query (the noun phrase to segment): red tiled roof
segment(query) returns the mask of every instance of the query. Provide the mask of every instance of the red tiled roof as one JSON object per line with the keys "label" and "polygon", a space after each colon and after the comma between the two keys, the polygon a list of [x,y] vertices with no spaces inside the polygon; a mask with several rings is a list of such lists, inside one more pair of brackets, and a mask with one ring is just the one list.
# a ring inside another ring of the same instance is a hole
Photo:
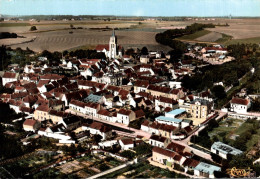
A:
{"label": "red tiled roof", "polygon": [[200,162],[196,160],[188,158],[186,158],[186,159],[183,163],[183,164],[181,165],[190,167],[195,168]]}
{"label": "red tiled roof", "polygon": [[244,99],[235,97],[235,98],[232,99],[231,102],[232,103],[244,105],[248,105],[249,101],[248,99]]}
{"label": "red tiled roof", "polygon": [[109,45],[107,44],[98,44],[95,49],[98,51],[103,51],[101,50],[106,49],[108,51],[109,49]]}
{"label": "red tiled roof", "polygon": [[139,87],[143,87],[147,88],[149,84],[149,81],[145,80],[137,80],[134,85],[135,86]]}
{"label": "red tiled roof", "polygon": [[183,152],[185,148],[185,146],[172,142],[167,146],[167,149],[174,151],[178,153]]}
{"label": "red tiled roof", "polygon": [[15,78],[16,77],[16,73],[6,72],[5,72],[3,76],[3,78]]}
{"label": "red tiled roof", "polygon": [[47,112],[49,111],[49,109],[48,105],[40,105],[36,110]]}
{"label": "red tiled roof", "polygon": [[189,126],[187,126],[183,129],[188,133],[192,132],[192,128]]}
{"label": "red tiled roof", "polygon": [[98,112],[99,115],[110,116],[110,112],[105,109],[103,109]]}
{"label": "red tiled roof", "polygon": [[169,150],[157,147],[153,147],[153,150],[152,151],[163,155],[166,156],[173,158],[176,154],[173,152]]}
{"label": "red tiled roof", "polygon": [[178,102],[173,99],[165,97],[160,96],[158,100],[161,102],[172,104],[178,104]]}
{"label": "red tiled roof", "polygon": [[136,118],[146,117],[145,116],[145,114],[143,110],[141,109],[136,111],[135,112]]}
{"label": "red tiled roof", "polygon": [[171,92],[171,94],[173,94],[177,95],[180,91],[179,89],[173,89]]}
{"label": "red tiled roof", "polygon": [[84,102],[72,99],[70,103],[71,104],[76,105],[74,106],[78,106],[84,108],[86,106],[86,102],[85,104]]}
{"label": "red tiled roof", "polygon": [[127,145],[134,144],[134,143],[133,139],[121,139],[122,143],[125,145]]}
{"label": "red tiled roof", "polygon": [[23,124],[23,125],[34,126],[35,125],[37,121],[32,119],[26,119],[24,123]]}
{"label": "red tiled roof", "polygon": [[149,121],[148,120],[144,120],[142,124],[140,125],[147,126],[148,128],[149,124]]}
{"label": "red tiled roof", "polygon": [[121,109],[117,112],[120,114],[127,115],[129,116],[132,111],[131,110]]}
{"label": "red tiled roof", "polygon": [[92,128],[100,131],[101,132],[108,132],[112,130],[111,128],[107,126],[102,123],[97,122],[93,122],[90,126],[90,128]]}
{"label": "red tiled roof", "polygon": [[158,91],[164,93],[170,93],[171,89],[172,88],[166,87],[151,85],[149,85],[148,88],[149,90]]}
{"label": "red tiled roof", "polygon": [[150,138],[151,140],[155,140],[160,142],[164,142],[163,143],[168,139],[165,137],[156,135],[152,135]]}

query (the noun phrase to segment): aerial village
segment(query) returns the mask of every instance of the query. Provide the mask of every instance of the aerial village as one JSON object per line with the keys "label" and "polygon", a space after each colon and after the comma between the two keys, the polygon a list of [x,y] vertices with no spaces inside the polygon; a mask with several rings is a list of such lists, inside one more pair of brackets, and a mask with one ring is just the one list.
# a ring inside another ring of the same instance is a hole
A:
{"label": "aerial village", "polygon": [[[222,159],[226,159],[230,156],[242,154],[242,151],[219,141],[214,142],[209,150],[192,143],[192,138],[214,121],[218,121],[231,116],[235,118],[260,118],[258,116],[247,112],[250,107],[251,103],[246,91],[242,91],[230,101],[226,107],[221,110],[214,110],[214,99],[210,90],[206,90],[199,93],[194,93],[184,88],[179,79],[186,75],[193,76],[196,66],[188,60],[180,60],[175,66],[167,62],[171,55],[161,51],[151,51],[145,49],[146,55],[136,52],[136,56],[126,55],[124,50],[117,42],[116,32],[114,30],[107,44],[96,45],[95,51],[105,53],[106,59],[80,59],[76,57],[64,58],[60,60],[60,64],[54,67],[47,64],[47,57],[39,57],[37,61],[22,68],[15,64],[9,65],[8,71],[1,72],[2,86],[13,90],[12,94],[4,93],[0,95],[1,103],[6,103],[17,113],[23,113],[22,117],[13,121],[11,125],[23,120],[22,127],[27,135],[21,141],[24,146],[30,146],[35,141],[46,138],[57,146],[81,146],[83,150],[62,158],[63,152],[56,153],[53,158],[59,156],[51,163],[41,168],[37,172],[53,168],[58,168],[66,174],[76,171],[79,177],[87,177],[96,176],[92,178],[106,176],[105,171],[119,165],[138,163],[146,160],[152,165],[178,173],[186,177],[215,178],[217,173],[221,171],[221,166],[212,159],[211,153]],[[211,47],[202,47],[197,45],[187,47],[186,56],[200,60],[203,67],[204,62],[212,64],[220,64],[234,60],[234,57],[230,56],[227,49],[220,45],[215,45]],[[83,164],[75,159],[88,155],[86,154],[95,156],[101,162],[103,167],[97,167],[91,162],[85,162],[83,166],[89,166],[92,172],[81,171]],[[68,71],[70,76],[58,74],[60,69]],[[109,164],[104,158],[120,162],[115,165]],[[146,150],[150,149],[150,153],[141,152],[135,149]],[[125,177],[132,176],[130,172],[123,173]],[[216,85],[223,85],[222,81]],[[250,73],[254,73],[253,67]]]}

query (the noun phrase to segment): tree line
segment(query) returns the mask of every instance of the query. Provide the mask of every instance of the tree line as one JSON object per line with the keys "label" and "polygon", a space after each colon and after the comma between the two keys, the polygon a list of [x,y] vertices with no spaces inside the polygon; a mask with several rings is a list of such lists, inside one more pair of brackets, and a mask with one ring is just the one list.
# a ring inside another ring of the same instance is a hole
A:
{"label": "tree line", "polygon": [[168,30],[162,33],[160,33],[156,34],[155,38],[156,42],[162,44],[162,45],[166,45],[174,49],[183,53],[186,49],[186,45],[182,42],[174,39],[182,36],[191,34],[204,29],[205,28],[213,28],[216,26],[213,24],[203,24],[195,23],[191,25],[186,27],[185,29],[178,29]]}
{"label": "tree line", "polygon": [[0,39],[11,38],[17,38],[17,34],[15,33],[4,32],[0,32]]}

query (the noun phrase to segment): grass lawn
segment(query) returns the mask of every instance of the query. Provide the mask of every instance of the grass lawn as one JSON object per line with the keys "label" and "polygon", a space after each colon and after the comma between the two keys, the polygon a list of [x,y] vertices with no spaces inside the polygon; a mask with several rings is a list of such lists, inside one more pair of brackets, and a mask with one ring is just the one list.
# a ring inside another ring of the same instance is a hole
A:
{"label": "grass lawn", "polygon": [[9,27],[22,26],[30,26],[30,24],[28,23],[0,23],[0,27]]}
{"label": "grass lawn", "polygon": [[195,39],[205,35],[211,33],[211,31],[205,30],[200,30],[202,31],[198,31],[194,33],[189,35],[185,35],[179,38],[176,39],[183,40],[195,40]]}
{"label": "grass lawn", "polygon": [[251,141],[250,139],[246,144],[248,150],[249,149],[253,147],[254,145],[260,141],[260,135],[259,134],[256,134],[252,135]]}
{"label": "grass lawn", "polygon": [[253,128],[253,124],[247,123],[243,123],[235,132],[235,134],[239,135],[245,132],[251,128],[252,126]]}

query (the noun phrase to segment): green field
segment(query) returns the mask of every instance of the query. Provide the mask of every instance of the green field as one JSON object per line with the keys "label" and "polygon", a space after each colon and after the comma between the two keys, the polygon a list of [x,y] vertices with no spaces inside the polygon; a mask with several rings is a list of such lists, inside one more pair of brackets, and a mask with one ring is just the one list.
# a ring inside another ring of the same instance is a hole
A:
{"label": "green field", "polygon": [[30,24],[28,23],[0,23],[0,27],[10,27],[23,26],[30,26]]}
{"label": "green field", "polygon": [[260,37],[253,37],[255,38],[240,39],[236,39],[228,40],[224,42],[225,45],[236,44],[240,43],[240,44],[244,43],[245,44],[251,44],[249,43],[255,44],[253,43],[259,44],[260,42]]}
{"label": "green field", "polygon": [[232,41],[232,36],[226,35],[227,34],[222,34],[222,38],[219,39],[215,41],[217,43],[224,44],[229,41]]}
{"label": "green field", "polygon": [[200,37],[205,35],[211,33],[211,31],[205,30],[200,30],[202,31],[198,31],[194,33],[189,35],[185,35],[181,37],[180,37],[176,39],[183,40],[193,40]]}

